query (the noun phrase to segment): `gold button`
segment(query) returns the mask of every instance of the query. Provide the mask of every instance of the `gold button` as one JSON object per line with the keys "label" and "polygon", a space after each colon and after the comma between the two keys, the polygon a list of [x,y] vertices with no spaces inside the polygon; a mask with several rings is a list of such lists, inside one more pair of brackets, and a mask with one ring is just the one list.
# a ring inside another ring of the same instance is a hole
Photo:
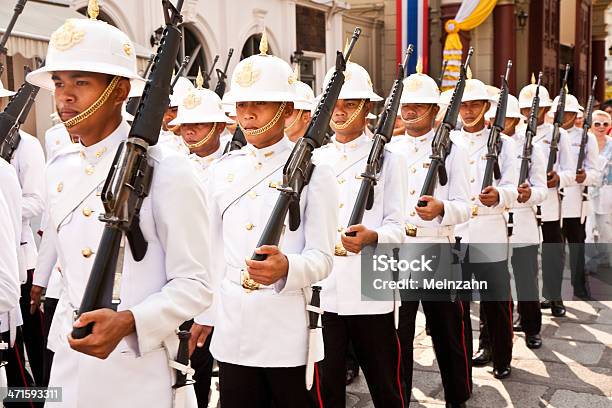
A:
{"label": "gold button", "polygon": [[341,156],[342,161],[343,160],[347,160],[348,159],[348,155],[344,154]]}
{"label": "gold button", "polygon": [[59,182],[57,186],[57,190],[58,194],[60,192],[62,192],[63,188],[63,183],[61,182],[60,183]]}
{"label": "gold button", "polygon": [[338,184],[342,184],[346,181],[345,178],[341,177],[337,179],[338,183]]}
{"label": "gold button", "polygon": [[232,173],[228,173],[226,177],[226,179],[228,182],[232,182],[234,179],[234,174]]}
{"label": "gold button", "polygon": [[259,162],[255,165],[255,169],[258,170],[260,170],[262,168],[262,164],[263,163]]}
{"label": "gold button", "polygon": [[93,211],[88,207],[84,207],[82,210],[83,215],[86,217],[88,217],[92,215]]}
{"label": "gold button", "polygon": [[95,153],[96,158],[101,158],[103,154],[107,151],[107,149],[105,146],[104,148]]}
{"label": "gold button", "polygon": [[251,223],[248,223],[245,228],[246,228],[247,231],[251,231],[254,227],[255,226]]}
{"label": "gold button", "polygon": [[90,247],[85,247],[87,248],[82,249],[82,256],[86,258],[90,258],[93,253],[93,252]]}
{"label": "gold button", "polygon": [[257,197],[257,193],[253,190],[250,190],[248,194],[248,195],[251,199],[255,199]]}
{"label": "gold button", "polygon": [[264,157],[268,158],[272,156],[274,153],[274,151],[272,151],[270,152],[264,153]]}
{"label": "gold button", "polygon": [[476,161],[472,159],[468,162],[471,164],[474,164],[475,162]]}
{"label": "gold button", "polygon": [[471,183],[474,183],[475,181],[474,177],[473,179],[472,177],[470,180]]}
{"label": "gold button", "polygon": [[413,210],[410,214],[410,216],[414,217],[416,214],[415,210],[414,212]]}
{"label": "gold button", "polygon": [[344,203],[340,203],[339,206],[339,208],[343,208],[344,207]]}
{"label": "gold button", "polygon": [[474,196],[472,196],[471,199],[471,201],[475,201],[476,197]]}
{"label": "gold button", "polygon": [[416,173],[416,168],[415,167],[411,167],[410,170],[412,173]]}
{"label": "gold button", "polygon": [[341,226],[337,228],[337,230],[340,234],[343,230],[343,227]]}
{"label": "gold button", "polygon": [[85,169],[85,173],[88,175],[92,175],[94,172],[94,167],[90,165],[88,165]]}
{"label": "gold button", "polygon": [[415,194],[415,190],[414,189],[410,191],[410,195],[414,195]]}

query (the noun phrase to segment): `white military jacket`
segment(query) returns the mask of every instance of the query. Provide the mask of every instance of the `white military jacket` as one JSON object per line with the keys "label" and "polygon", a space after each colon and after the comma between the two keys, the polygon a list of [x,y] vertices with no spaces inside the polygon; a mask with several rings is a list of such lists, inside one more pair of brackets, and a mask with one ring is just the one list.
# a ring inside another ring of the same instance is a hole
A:
{"label": "white military jacket", "polygon": [[[569,145],[569,137],[567,133],[564,129],[560,129],[560,136],[558,146],[557,159],[552,169],[558,174],[560,179],[558,187],[548,188],[548,192],[545,201],[541,204],[542,222],[556,221],[560,220],[561,211],[559,197],[559,188],[563,188],[570,185],[575,184],[575,176],[576,160],[571,153]],[[553,124],[545,123],[537,127],[536,136],[533,141],[533,145],[540,145],[547,166],[550,152],[550,146],[553,130]]]}
{"label": "white military jacket", "polygon": [[[337,231],[335,238],[337,244],[342,242],[340,236],[347,227],[362,181],[362,177],[374,139],[364,133],[349,143],[337,143],[335,136],[331,138],[331,143],[316,150],[316,158],[318,162],[329,164],[333,167],[339,190],[338,218]],[[378,232],[378,243],[402,243],[404,235],[402,216],[404,212],[404,196],[403,189],[404,183],[401,157],[389,151],[385,151],[382,169],[373,193],[374,200],[372,209],[365,211],[362,223],[365,227]],[[357,315],[390,313],[393,309],[393,301],[362,301],[361,288],[361,256],[347,251],[347,256],[334,256],[334,265],[331,275],[321,282],[321,307],[327,312],[337,313],[341,315]]]}
{"label": "white military jacket", "polygon": [[582,193],[585,186],[591,186],[595,185],[600,177],[597,166],[599,150],[596,138],[593,134],[588,133],[588,139],[585,151],[585,158],[583,163],[583,167],[586,173],[586,178],[584,182],[579,185],[575,180],[575,174],[582,136],[583,130],[575,126],[568,130],[570,150],[573,159],[574,167],[573,172],[574,174],[573,183],[564,188],[563,192],[564,194],[562,202],[562,218],[577,218],[581,217],[582,203]]}
{"label": "white military jacket", "polygon": [[[432,150],[431,146],[435,133],[433,129],[426,134],[418,137],[404,136],[388,148],[392,151],[402,155],[405,165],[401,168],[407,173],[404,178],[406,201],[404,220],[407,225],[425,228],[430,232],[437,228],[444,242],[453,237],[454,226],[468,221],[470,216],[470,190],[467,153],[461,145],[453,144],[450,153],[447,157],[445,162],[448,178],[446,185],[442,186],[438,180],[434,192],[434,197],[444,203],[444,215],[430,221],[423,220],[417,214],[415,208],[419,200],[431,160]],[[423,242],[431,241],[432,236],[423,237]],[[408,237],[409,242],[414,238],[422,238],[417,235],[417,237]]]}
{"label": "white military jacket", "polygon": [[479,201],[486,164],[487,145],[489,130],[485,129],[475,133],[469,133],[463,129],[459,131],[451,131],[451,139],[453,143],[462,147],[468,152],[468,162],[470,187],[471,217],[468,222],[458,225],[455,230],[455,234],[462,237],[462,244],[486,243],[490,245],[478,246],[483,250],[477,250],[476,246],[470,245],[469,261],[474,263],[485,262],[498,262],[507,259],[507,249],[504,244],[508,242],[506,223],[503,213],[506,207],[511,206],[518,197],[515,181],[516,180],[515,171],[516,149],[514,141],[505,135],[501,135],[502,141],[502,148],[498,159],[501,173],[501,177],[498,181],[493,176],[493,183],[499,194],[499,202],[492,207],[486,207]]}
{"label": "white military jacket", "polygon": [[[0,333],[8,331],[21,323],[21,317],[19,311],[20,282],[19,277],[19,251],[22,223],[21,210],[22,195],[17,176],[13,167],[4,160],[0,158],[0,220],[2,227],[0,231]],[[16,333],[12,332],[13,340]]]}
{"label": "white military jacket", "polygon": [[45,132],[45,136],[44,140],[46,157],[47,157],[47,162],[51,160],[59,151],[67,145],[71,145],[71,139],[69,134],[66,128],[63,123],[59,123],[50,128]]}
{"label": "white military jacket", "polygon": [[274,187],[282,183],[282,169],[291,152],[289,140],[284,138],[273,145],[259,150],[251,145],[226,154],[208,168],[208,189],[211,219],[211,230],[208,236],[215,237],[211,250],[214,258],[216,313],[213,319],[201,317],[196,321],[216,326],[210,347],[213,357],[219,361],[246,366],[263,367],[288,367],[305,365],[307,358],[307,316],[304,289],[328,276],[332,269],[334,245],[336,236],[338,196],[335,180],[330,166],[320,164],[315,168],[310,181],[301,194],[300,203],[301,224],[296,231],[290,231],[286,220],[279,247],[289,260],[288,276],[272,285],[248,292],[242,286],[242,276],[246,269],[245,258],[251,257],[280,193]]}
{"label": "white military jacket", "polygon": [[190,154],[190,150],[184,142],[183,138],[179,135],[177,135],[173,132],[169,130],[165,131],[163,129],[160,133],[158,144],[162,146],[168,147],[174,151],[181,154],[185,155],[185,156]]}
{"label": "white military jacket", "polygon": [[148,246],[146,256],[139,262],[134,261],[129,246],[125,245],[118,311],[130,309],[134,317],[136,331],[122,340],[105,361],[79,353],[69,348],[66,338],[71,329],[73,311],[79,307],[95,257],[104,226],[97,218],[104,209],[99,196],[118,146],[128,135],[129,125],[123,121],[116,130],[103,140],[89,147],[74,143],[71,149],[65,149],[49,163],[47,170],[49,228],[45,231],[55,242],[62,270],[64,287],[49,335],[49,347],[56,352],[51,377],[51,385],[63,387],[64,407],[82,406],[105,407],[116,406],[171,407],[173,371],[168,364],[168,359],[175,356],[179,344],[174,332],[180,324],[200,313],[211,304],[212,296],[208,283],[208,262],[207,239],[202,233],[209,229],[205,196],[187,160],[163,147],[154,146],[149,149],[149,160],[154,169],[150,193],[144,201],[140,214],[140,225]]}
{"label": "white military jacket", "polygon": [[27,278],[26,271],[35,268],[36,264],[37,250],[33,231],[31,225],[32,220],[42,215],[44,208],[45,186],[44,182],[45,160],[44,153],[41,144],[35,137],[20,130],[21,140],[11,160],[11,164],[15,167],[22,190],[22,230],[20,252],[20,256],[22,260],[21,280],[22,284]]}
{"label": "white military jacket", "polygon": [[[541,241],[541,236],[540,229],[537,224],[537,207],[544,202],[548,193],[546,172],[547,160],[545,158],[541,144],[534,144],[532,139],[533,147],[529,169],[527,182],[531,188],[531,195],[528,201],[524,203],[519,203],[517,199],[511,206],[511,211],[513,215],[513,231],[510,237],[510,241],[513,247],[521,247],[531,245],[539,245]],[[525,138],[525,129],[513,135],[513,139],[516,143],[516,150],[517,156],[515,160],[516,176],[515,184],[518,188],[522,160],[521,159]]]}
{"label": "white military jacket", "polygon": [[194,153],[190,153],[188,157],[193,165],[197,175],[203,186],[205,186],[207,182],[208,169],[212,163],[223,155],[223,151],[225,146],[221,141],[220,146],[216,151],[209,155],[204,157],[201,157]]}

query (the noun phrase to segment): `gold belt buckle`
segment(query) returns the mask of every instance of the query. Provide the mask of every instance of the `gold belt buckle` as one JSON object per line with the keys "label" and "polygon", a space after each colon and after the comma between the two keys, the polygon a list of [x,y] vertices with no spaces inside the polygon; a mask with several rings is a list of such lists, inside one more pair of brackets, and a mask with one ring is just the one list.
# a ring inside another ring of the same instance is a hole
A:
{"label": "gold belt buckle", "polygon": [[254,290],[258,290],[260,288],[260,284],[250,278],[248,271],[244,271],[242,275],[242,287],[248,292],[250,292]]}
{"label": "gold belt buckle", "polygon": [[417,227],[414,225],[410,224],[406,224],[405,229],[407,237],[408,236],[412,237],[416,237],[417,235]]}
{"label": "gold belt buckle", "polygon": [[334,254],[337,256],[347,256],[347,250],[343,247],[342,243],[337,243],[335,246]]}
{"label": "gold belt buckle", "polygon": [[471,215],[472,217],[476,217],[478,215],[479,207],[478,205],[473,205],[471,211]]}

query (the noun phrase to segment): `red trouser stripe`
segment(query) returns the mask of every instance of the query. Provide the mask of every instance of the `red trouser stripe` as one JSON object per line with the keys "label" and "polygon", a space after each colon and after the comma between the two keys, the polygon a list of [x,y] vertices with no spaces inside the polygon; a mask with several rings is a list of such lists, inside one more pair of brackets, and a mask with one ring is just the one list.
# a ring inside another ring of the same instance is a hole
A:
{"label": "red trouser stripe", "polygon": [[462,315],[461,318],[461,340],[464,353],[465,360],[466,376],[466,384],[468,392],[471,396],[472,389],[471,391],[470,382],[469,366],[468,361],[467,350],[465,342],[465,329],[464,316],[465,312],[462,301],[457,300],[460,306]]}
{"label": "red trouser stripe", "polygon": [[396,337],[398,349],[398,357],[397,370],[396,374],[398,387],[399,392],[402,406],[403,407],[405,406],[404,399],[401,382],[401,346],[399,338],[396,332]]}

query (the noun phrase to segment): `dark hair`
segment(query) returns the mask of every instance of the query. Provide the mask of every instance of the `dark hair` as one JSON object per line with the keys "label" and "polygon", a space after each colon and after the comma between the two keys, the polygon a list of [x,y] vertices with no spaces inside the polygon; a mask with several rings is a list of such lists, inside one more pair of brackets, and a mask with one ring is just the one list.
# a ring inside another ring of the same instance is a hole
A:
{"label": "dark hair", "polygon": [[607,108],[612,107],[612,99],[608,99],[600,105],[600,109],[602,110],[606,110]]}

